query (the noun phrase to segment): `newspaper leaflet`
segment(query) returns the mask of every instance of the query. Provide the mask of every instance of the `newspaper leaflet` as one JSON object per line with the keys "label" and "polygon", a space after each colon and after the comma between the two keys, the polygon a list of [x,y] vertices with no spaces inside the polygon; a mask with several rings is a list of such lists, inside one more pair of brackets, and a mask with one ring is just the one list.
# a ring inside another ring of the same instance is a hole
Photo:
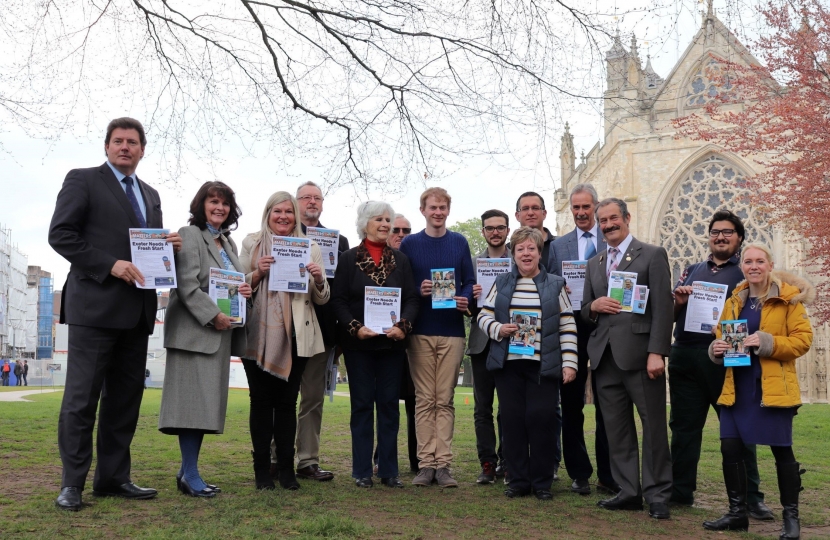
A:
{"label": "newspaper leaflet", "polygon": [[432,309],[451,309],[456,308],[456,302],[453,297],[456,295],[456,288],[454,268],[446,268],[442,269],[431,269],[432,283]]}
{"label": "newspaper leaflet", "polygon": [[621,312],[633,312],[634,291],[637,281],[637,272],[611,271],[608,282],[608,296],[620,302],[621,306]]}
{"label": "newspaper leaflet", "polygon": [[476,265],[477,282],[482,288],[481,294],[477,300],[477,307],[482,308],[485,300],[492,288],[498,275],[505,273],[509,273],[511,269],[511,258],[476,258]]}
{"label": "newspaper leaflet", "polygon": [[339,230],[314,227],[306,227],[306,233],[308,237],[318,244],[322,252],[323,266],[326,278],[333,279],[339,258],[338,248],[339,246]]}
{"label": "newspaper leaflet", "polygon": [[688,332],[711,334],[720,319],[726,299],[728,289],[728,285],[696,281],[692,283],[692,292],[689,296],[687,306],[684,330]]}
{"label": "newspaper leaflet", "polygon": [[129,233],[132,262],[144,276],[144,286],[136,283],[136,287],[142,289],[177,288],[177,282],[173,246],[165,240],[170,229],[129,228]]}
{"label": "newspaper leaflet", "polygon": [[239,288],[245,281],[245,274],[238,272],[210,267],[208,293],[210,297],[217,305],[222,313],[230,319],[232,326],[244,326],[246,319],[247,299],[240,294]]}
{"label": "newspaper leaflet", "polygon": [[306,267],[310,263],[311,240],[308,238],[272,236],[272,255],[275,260],[270,269],[268,290],[299,293],[309,293],[310,276]]}
{"label": "newspaper leaflet", "polygon": [[571,290],[568,294],[574,311],[581,309],[581,304],[583,296],[584,284],[587,268],[587,260],[576,260],[572,261],[562,261],[562,276],[566,281],[567,287]]}
{"label": "newspaper leaflet", "polygon": [[510,340],[508,346],[508,353],[525,356],[532,357],[535,352],[534,343],[535,345],[538,323],[542,313],[538,310],[510,310],[510,322],[518,326],[517,331],[509,337]]}
{"label": "newspaper leaflet", "polygon": [[401,288],[366,286],[364,298],[364,326],[379,334],[384,334],[389,330],[400,320],[401,298]]}
{"label": "newspaper leaflet", "polygon": [[742,319],[740,320],[733,320],[721,321],[721,339],[728,344],[730,348],[724,355],[724,367],[730,367],[751,366],[751,358],[749,352],[744,346],[744,341],[748,336],[747,320]]}

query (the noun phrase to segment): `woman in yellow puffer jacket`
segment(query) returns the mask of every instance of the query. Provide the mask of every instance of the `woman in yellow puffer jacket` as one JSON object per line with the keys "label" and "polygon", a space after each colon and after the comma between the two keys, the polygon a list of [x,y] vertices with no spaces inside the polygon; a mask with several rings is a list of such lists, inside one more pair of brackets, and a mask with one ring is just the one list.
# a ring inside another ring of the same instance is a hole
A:
{"label": "woman in yellow puffer jacket", "polygon": [[[806,354],[812,344],[813,332],[804,304],[814,301],[815,288],[804,279],[785,272],[773,271],[773,260],[769,248],[758,244],[749,244],[742,249],[741,268],[746,279],[737,286],[725,305],[720,321],[744,321],[748,335],[743,341],[744,350],[750,353],[751,365],[728,368],[720,398],[721,447],[724,477],[729,501],[729,511],[717,520],[704,522],[704,528],[711,530],[747,530],[746,473],[742,453],[745,444],[769,445],[775,458],[783,515],[782,539],[799,538],[798,494],[801,489],[800,465],[795,459],[792,449],[792,420],[801,402],[795,360]],[[714,362],[722,364],[725,353],[734,347],[722,339],[721,328],[718,324],[715,341],[710,345],[709,355]]]}

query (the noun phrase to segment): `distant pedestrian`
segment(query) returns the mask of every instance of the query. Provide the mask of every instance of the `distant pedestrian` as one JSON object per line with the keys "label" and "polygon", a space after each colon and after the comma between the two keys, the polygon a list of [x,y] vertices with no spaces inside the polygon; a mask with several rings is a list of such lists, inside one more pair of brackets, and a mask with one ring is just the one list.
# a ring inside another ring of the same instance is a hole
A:
{"label": "distant pedestrian", "polygon": [[29,368],[27,360],[24,360],[22,375],[24,386],[28,386],[28,382],[27,377]]}
{"label": "distant pedestrian", "polygon": [[145,372],[144,389],[147,389],[148,382],[150,379],[151,373],[149,369],[145,368]]}
{"label": "distant pedestrian", "polygon": [[16,379],[15,386],[22,386],[22,366],[20,360],[16,360],[14,367],[14,374]]}
{"label": "distant pedestrian", "polygon": [[0,373],[2,376],[2,386],[9,386],[9,379],[11,371],[11,368],[7,359],[3,361],[2,371]]}

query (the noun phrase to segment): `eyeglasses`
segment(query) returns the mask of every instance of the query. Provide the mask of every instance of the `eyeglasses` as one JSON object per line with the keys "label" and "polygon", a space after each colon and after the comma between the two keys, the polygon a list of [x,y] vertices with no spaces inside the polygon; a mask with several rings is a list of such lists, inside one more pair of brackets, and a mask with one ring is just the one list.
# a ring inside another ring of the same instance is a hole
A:
{"label": "eyeglasses", "polygon": [[501,232],[505,232],[508,228],[508,227],[503,225],[501,226],[484,226],[483,228],[486,232],[491,233],[495,231]]}
{"label": "eyeglasses", "polygon": [[709,231],[710,238],[717,238],[721,234],[726,238],[730,238],[736,232],[735,229],[724,229],[720,230],[716,229],[713,229]]}
{"label": "eyeglasses", "polygon": [[405,228],[393,227],[392,229],[392,233],[395,234],[399,234],[402,232],[403,234],[407,234],[407,235],[411,233],[411,228]]}
{"label": "eyeglasses", "polygon": [[325,199],[324,198],[320,196],[307,195],[305,196],[297,197],[297,200],[308,201],[321,202]]}
{"label": "eyeglasses", "polygon": [[538,206],[525,206],[520,208],[519,211],[523,213],[530,211],[538,212],[544,210],[544,208],[540,206],[536,205]]}

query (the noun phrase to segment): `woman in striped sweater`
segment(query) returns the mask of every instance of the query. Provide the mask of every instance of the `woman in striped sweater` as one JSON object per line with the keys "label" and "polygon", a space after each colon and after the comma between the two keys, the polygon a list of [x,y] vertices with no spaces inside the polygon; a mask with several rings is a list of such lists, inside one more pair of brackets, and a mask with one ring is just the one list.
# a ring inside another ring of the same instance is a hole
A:
{"label": "woman in striped sweater", "polygon": [[510,479],[505,495],[510,498],[529,495],[532,490],[540,501],[553,498],[550,490],[553,479],[557,422],[555,417],[560,381],[566,384],[574,380],[578,368],[576,328],[573,312],[562,278],[549,273],[540,263],[543,241],[541,233],[534,228],[522,227],[511,236],[511,253],[514,259],[513,271],[499,276],[486,298],[478,319],[479,327],[492,339],[486,368],[493,372],[499,399],[505,460],[508,464]]}

